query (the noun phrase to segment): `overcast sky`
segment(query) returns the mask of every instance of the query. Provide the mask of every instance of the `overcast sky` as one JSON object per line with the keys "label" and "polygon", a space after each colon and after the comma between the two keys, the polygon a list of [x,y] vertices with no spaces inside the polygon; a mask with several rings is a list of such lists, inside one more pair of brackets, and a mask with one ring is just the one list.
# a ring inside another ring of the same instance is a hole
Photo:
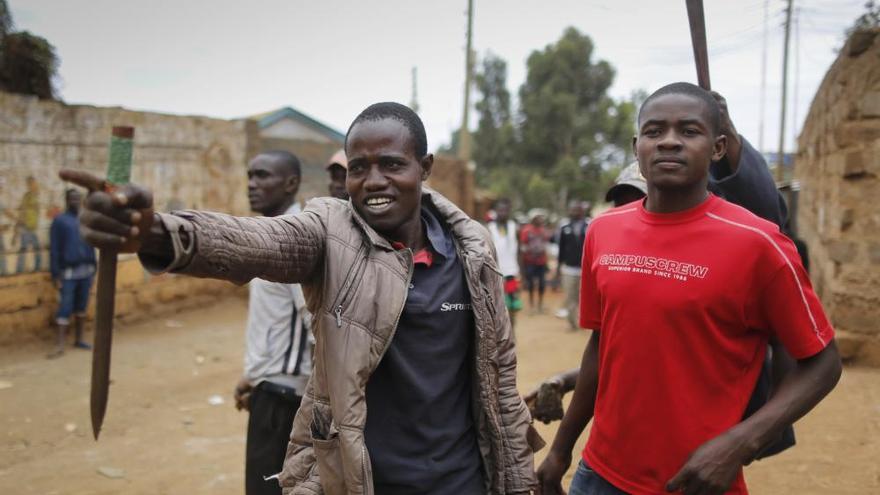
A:
{"label": "overcast sky", "polygon": [[[50,40],[61,59],[59,87],[66,102],[228,118],[246,116],[289,105],[344,132],[357,113],[372,102],[391,100],[408,103],[411,97],[411,68],[418,66],[418,100],[432,150],[449,140],[450,132],[459,125],[462,109],[467,0],[308,0],[62,0],[8,0],[18,29],[27,29]],[[611,94],[623,98],[639,87],[651,91],[668,82],[696,79],[683,0],[475,0],[474,47],[480,56],[489,50],[509,62],[509,88],[515,96],[526,74],[525,61],[531,52],[557,40],[568,25],[593,37],[595,57],[607,60],[618,70]],[[727,97],[735,126],[757,146],[759,142],[762,48],[765,0],[705,0],[712,87]],[[814,94],[843,41],[843,32],[863,10],[864,0],[795,0],[800,20],[792,31],[789,118],[785,139],[790,150]],[[769,15],[764,149],[775,150],[778,145],[784,0],[768,0]]]}

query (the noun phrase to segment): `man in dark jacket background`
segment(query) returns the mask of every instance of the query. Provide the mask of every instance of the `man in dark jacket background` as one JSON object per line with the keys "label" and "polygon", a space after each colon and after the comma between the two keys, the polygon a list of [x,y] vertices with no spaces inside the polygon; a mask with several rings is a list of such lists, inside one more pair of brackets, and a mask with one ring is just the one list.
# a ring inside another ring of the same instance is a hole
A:
{"label": "man in dark jacket background", "polygon": [[579,200],[572,200],[569,204],[569,216],[567,221],[560,226],[554,236],[554,241],[557,245],[559,250],[556,278],[561,280],[565,295],[565,314],[571,330],[578,330],[577,320],[579,291],[583,246],[586,230],[589,220],[584,202]]}
{"label": "man in dark jacket background", "polygon": [[89,294],[96,267],[96,258],[94,249],[82,240],[79,233],[78,217],[82,196],[78,190],[70,188],[65,191],[66,210],[54,219],[50,228],[50,270],[53,282],[59,290],[60,305],[56,315],[57,331],[57,348],[48,357],[53,358],[63,355],[67,331],[73,317],[75,332],[74,347],[91,350],[91,346],[83,341],[83,330]]}

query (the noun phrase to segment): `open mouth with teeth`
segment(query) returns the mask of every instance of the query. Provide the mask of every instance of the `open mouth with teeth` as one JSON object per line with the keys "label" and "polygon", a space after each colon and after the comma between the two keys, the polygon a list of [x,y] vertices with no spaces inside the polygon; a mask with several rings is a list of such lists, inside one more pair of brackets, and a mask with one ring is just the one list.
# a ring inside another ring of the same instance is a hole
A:
{"label": "open mouth with teeth", "polygon": [[384,210],[390,207],[394,203],[394,199],[385,195],[380,197],[374,197],[366,199],[364,202],[369,211],[374,212],[379,212]]}

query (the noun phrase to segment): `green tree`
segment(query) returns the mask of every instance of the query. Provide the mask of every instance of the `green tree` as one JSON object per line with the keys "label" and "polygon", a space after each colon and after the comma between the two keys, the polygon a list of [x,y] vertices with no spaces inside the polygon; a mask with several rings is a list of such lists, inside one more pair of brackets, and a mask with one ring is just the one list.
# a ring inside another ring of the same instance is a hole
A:
{"label": "green tree", "polygon": [[56,93],[53,82],[57,74],[58,60],[53,46],[45,39],[26,31],[14,32],[11,14],[5,0],[0,0],[0,90],[16,93],[34,95],[42,99],[55,99]]}
{"label": "green tree", "polygon": [[473,135],[472,155],[477,165],[477,179],[480,184],[484,184],[492,171],[500,168],[509,167],[513,164],[515,139],[511,113],[511,97],[507,87],[507,65],[504,60],[490,53],[483,59],[481,70],[476,74],[475,83],[480,99],[474,104],[479,116],[478,126]]}
{"label": "green tree", "polygon": [[12,31],[14,27],[13,19],[12,18],[11,13],[5,0],[0,0],[0,42],[2,42],[4,37]]}
{"label": "green tree", "polygon": [[539,172],[553,182],[558,194],[555,207],[562,208],[569,198],[596,199],[599,195],[599,181],[603,167],[619,164],[629,156],[630,140],[632,136],[635,107],[632,101],[615,102],[607,93],[614,79],[615,71],[606,60],[593,61],[594,47],[591,38],[570,27],[557,42],[531,54],[527,61],[528,75],[520,90],[521,118],[519,150],[519,159],[528,167]]}

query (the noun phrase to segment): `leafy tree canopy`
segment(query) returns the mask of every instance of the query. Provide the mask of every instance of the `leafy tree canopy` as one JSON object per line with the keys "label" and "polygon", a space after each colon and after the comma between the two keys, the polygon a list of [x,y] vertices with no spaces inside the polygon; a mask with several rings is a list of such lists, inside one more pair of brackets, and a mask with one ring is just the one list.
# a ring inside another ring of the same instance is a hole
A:
{"label": "leafy tree canopy", "polygon": [[[644,96],[643,92],[634,94],[632,98],[616,101],[607,94],[616,74],[608,61],[594,59],[594,46],[590,37],[568,27],[556,42],[532,53],[527,60],[527,78],[519,90],[519,112],[511,111],[511,95],[507,88],[507,63],[492,53],[485,55],[475,79],[478,96],[475,108],[479,116],[478,127],[473,133],[472,158],[477,163],[477,179],[480,186],[512,199],[517,208],[542,207],[563,210],[569,199],[597,200],[601,197],[608,181],[602,171],[624,165],[632,161],[631,144],[637,105]],[[457,136],[453,135],[448,151],[457,149]]]}
{"label": "leafy tree canopy", "polygon": [[53,82],[57,74],[58,59],[54,48],[46,39],[26,31],[15,32],[13,20],[6,1],[0,0],[0,90],[16,93],[34,95],[42,99],[56,99],[56,93]]}

